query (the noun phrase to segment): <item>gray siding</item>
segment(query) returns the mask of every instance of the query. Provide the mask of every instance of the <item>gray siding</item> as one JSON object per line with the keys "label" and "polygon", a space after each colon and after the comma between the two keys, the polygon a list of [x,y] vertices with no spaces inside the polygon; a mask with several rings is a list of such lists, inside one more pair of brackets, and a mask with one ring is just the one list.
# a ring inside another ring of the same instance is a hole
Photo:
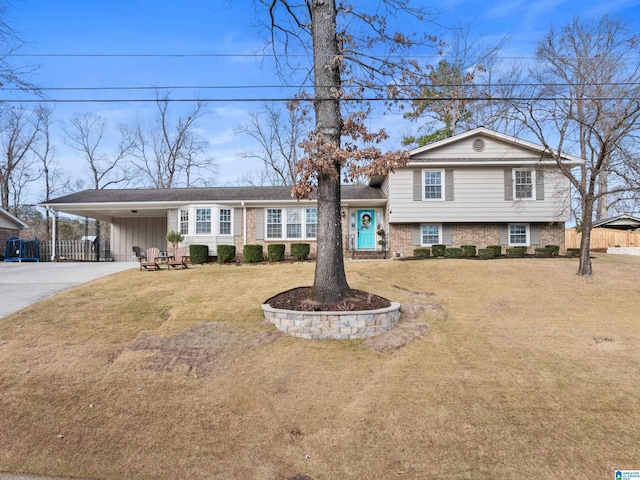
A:
{"label": "gray siding", "polygon": [[111,251],[116,261],[131,261],[132,247],[137,246],[145,250],[149,248],[156,247],[163,251],[167,249],[166,235],[167,231],[167,217],[128,217],[126,218],[113,218],[111,225]]}

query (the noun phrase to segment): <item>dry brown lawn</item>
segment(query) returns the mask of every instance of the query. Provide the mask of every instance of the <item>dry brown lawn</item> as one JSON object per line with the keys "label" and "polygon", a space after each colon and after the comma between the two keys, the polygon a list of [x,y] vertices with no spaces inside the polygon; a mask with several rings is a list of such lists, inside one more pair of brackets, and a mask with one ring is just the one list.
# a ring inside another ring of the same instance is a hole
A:
{"label": "dry brown lawn", "polygon": [[417,337],[408,343],[389,341],[382,352],[361,341],[310,341],[281,336],[263,318],[259,303],[281,291],[312,283],[313,263],[233,266],[208,265],[183,271],[155,272],[126,271],[67,291],[0,320],[0,471],[88,479],[283,479],[295,478],[330,479],[503,479],[612,478],[615,469],[640,469],[640,258],[599,255],[594,260],[594,278],[576,277],[577,259],[438,260],[348,262],[347,270],[350,286],[402,302],[405,313],[399,329],[418,323]]}

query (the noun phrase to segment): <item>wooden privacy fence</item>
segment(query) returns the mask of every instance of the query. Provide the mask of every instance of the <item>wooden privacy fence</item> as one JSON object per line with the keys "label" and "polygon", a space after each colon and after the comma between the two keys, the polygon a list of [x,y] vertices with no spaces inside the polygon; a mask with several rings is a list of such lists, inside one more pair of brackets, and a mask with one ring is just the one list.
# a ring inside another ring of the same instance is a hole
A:
{"label": "wooden privacy fence", "polygon": [[[56,255],[59,260],[78,261],[98,261],[98,257],[95,243],[88,240],[58,240],[56,247]],[[52,261],[52,241],[44,241],[39,244],[40,261],[47,262]],[[108,243],[100,246],[100,261],[113,260],[110,253],[110,247]]]}
{"label": "wooden privacy fence", "polygon": [[[601,228],[593,228],[591,232],[590,249],[616,247],[640,247],[640,232],[624,230]],[[579,248],[582,236],[582,234],[576,232],[575,228],[565,229],[565,248]]]}

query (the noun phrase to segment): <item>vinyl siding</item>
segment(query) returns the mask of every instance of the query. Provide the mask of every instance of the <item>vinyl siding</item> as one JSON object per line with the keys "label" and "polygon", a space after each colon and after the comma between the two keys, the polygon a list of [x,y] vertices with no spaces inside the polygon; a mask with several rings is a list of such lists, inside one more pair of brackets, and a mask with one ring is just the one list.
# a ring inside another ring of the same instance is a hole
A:
{"label": "vinyl siding", "polygon": [[389,219],[390,223],[435,222],[497,222],[524,221],[528,222],[565,221],[569,220],[569,181],[558,171],[550,168],[545,171],[544,180],[544,200],[505,200],[505,182],[504,167],[461,167],[453,169],[455,195],[453,201],[414,201],[414,168],[401,169],[389,176]]}

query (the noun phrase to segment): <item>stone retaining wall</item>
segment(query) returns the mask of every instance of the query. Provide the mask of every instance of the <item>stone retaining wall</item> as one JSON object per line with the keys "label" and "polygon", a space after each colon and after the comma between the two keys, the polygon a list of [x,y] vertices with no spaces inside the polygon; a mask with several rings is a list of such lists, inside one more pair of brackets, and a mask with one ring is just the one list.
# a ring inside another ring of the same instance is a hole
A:
{"label": "stone retaining wall", "polygon": [[391,302],[391,306],[383,309],[366,311],[316,312],[310,312],[276,309],[267,304],[262,305],[265,317],[275,325],[278,329],[291,336],[308,339],[339,339],[344,340],[368,338],[389,330],[397,323],[400,317],[400,304],[396,302]]}

